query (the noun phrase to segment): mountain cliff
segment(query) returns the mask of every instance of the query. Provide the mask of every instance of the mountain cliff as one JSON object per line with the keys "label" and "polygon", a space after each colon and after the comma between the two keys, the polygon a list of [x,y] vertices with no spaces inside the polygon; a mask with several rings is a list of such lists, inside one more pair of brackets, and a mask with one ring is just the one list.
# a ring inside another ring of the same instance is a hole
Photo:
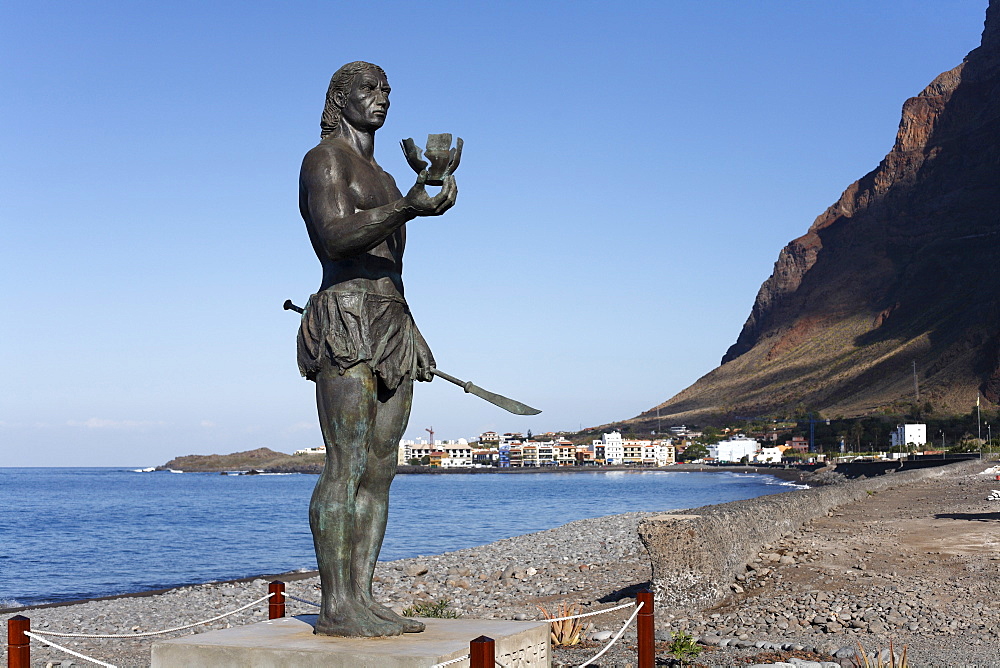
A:
{"label": "mountain cliff", "polygon": [[734,415],[754,416],[808,409],[848,417],[895,409],[914,400],[913,364],[918,375],[921,405],[929,401],[937,412],[968,412],[979,392],[990,404],[1000,403],[1000,150],[1000,0],[990,0],[981,44],[959,66],[938,76],[921,93],[905,102],[895,144],[876,169],[848,187],[838,201],[815,220],[806,233],[781,249],[772,274],[763,284],[738,339],[724,355],[720,366],[674,397],[628,422],[655,420],[657,407],[663,422],[703,422]]}

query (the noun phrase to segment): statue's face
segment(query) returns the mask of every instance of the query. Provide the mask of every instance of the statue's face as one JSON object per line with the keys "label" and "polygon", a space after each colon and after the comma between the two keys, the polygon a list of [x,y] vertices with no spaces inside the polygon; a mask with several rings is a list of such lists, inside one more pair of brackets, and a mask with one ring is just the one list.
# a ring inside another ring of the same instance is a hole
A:
{"label": "statue's face", "polygon": [[355,128],[370,131],[374,131],[382,127],[385,121],[387,111],[389,107],[389,97],[390,88],[384,75],[374,71],[363,71],[355,75],[350,91],[343,101],[342,118]]}

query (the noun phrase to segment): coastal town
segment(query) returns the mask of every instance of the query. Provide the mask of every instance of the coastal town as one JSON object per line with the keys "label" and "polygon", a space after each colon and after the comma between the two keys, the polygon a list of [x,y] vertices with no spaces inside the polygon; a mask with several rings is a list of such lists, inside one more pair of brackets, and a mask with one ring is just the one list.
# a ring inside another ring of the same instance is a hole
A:
{"label": "coastal town", "polygon": [[[730,429],[720,430],[720,439],[705,445],[706,433],[683,426],[670,428],[667,436],[657,439],[624,438],[620,431],[610,431],[588,443],[575,443],[561,434],[552,432],[536,436],[514,432],[500,433],[489,431],[480,434],[477,440],[464,439],[436,440],[431,429],[429,439],[404,439],[399,442],[397,464],[438,468],[510,468],[600,466],[667,467],[680,461],[713,463],[774,464],[824,461],[829,455],[818,451],[806,436],[790,436],[784,439],[782,430],[774,429],[749,435]],[[897,459],[907,454],[940,454],[940,451],[921,449],[928,445],[926,424],[900,424],[889,435],[889,450],[864,453],[868,457]],[[294,455],[323,454],[324,447],[297,449]],[[842,441],[839,448],[841,454],[850,454]]]}

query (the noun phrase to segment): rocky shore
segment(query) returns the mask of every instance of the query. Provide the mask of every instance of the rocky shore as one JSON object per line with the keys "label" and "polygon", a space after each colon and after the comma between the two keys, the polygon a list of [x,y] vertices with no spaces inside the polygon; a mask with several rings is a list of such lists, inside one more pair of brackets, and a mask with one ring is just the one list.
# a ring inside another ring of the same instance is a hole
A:
{"label": "rocky shore", "polygon": [[[907,646],[910,666],[1000,665],[1000,611],[994,602],[1000,598],[1000,507],[989,496],[1000,485],[992,475],[971,472],[889,490],[839,508],[765,548],[731,584],[732,595],[713,609],[685,616],[657,610],[658,639],[665,641],[677,630],[699,637],[704,651],[696,661],[707,666],[819,661],[851,665],[859,640],[868,652],[889,646]],[[376,597],[400,611],[419,602],[450,600],[449,609],[464,617],[540,619],[539,605],[551,609],[561,603],[576,603],[586,612],[630,601],[650,579],[649,559],[637,536],[638,521],[654,513],[630,513],[573,522],[557,528],[441,555],[380,563],[375,580]],[[127,633],[181,626],[234,609],[266,594],[266,579],[180,588],[157,594],[22,610],[34,628],[88,633]],[[131,640],[55,639],[69,648],[119,666],[148,666],[152,638]],[[601,638],[621,627],[628,609],[594,617],[589,639],[580,647],[555,650],[556,665],[579,665],[605,645]],[[630,630],[595,666],[635,665],[634,635]],[[286,574],[289,594],[314,601],[319,597],[315,573]],[[263,620],[266,615],[264,604],[195,630],[224,628]],[[85,663],[33,641],[33,665]],[[290,600],[290,614],[312,613],[314,607]],[[659,642],[657,655],[666,663],[666,643]],[[183,636],[189,629],[156,638]]]}

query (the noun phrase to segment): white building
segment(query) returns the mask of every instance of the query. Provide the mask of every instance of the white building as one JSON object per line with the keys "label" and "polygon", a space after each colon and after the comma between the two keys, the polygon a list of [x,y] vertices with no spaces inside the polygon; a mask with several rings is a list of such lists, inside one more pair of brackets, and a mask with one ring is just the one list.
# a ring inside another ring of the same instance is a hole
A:
{"label": "white building", "polygon": [[740,435],[738,435],[717,443],[708,447],[709,452],[711,457],[721,462],[738,462],[744,457],[751,458],[760,449],[760,445],[757,440]]}
{"label": "white building", "polygon": [[925,424],[905,424],[898,425],[895,431],[891,433],[891,447],[895,448],[899,447],[904,448],[912,444],[914,446],[924,446],[927,442]]}
{"label": "white building", "polygon": [[607,464],[619,464],[623,463],[625,455],[624,444],[620,432],[615,431],[610,433],[603,434],[602,439],[592,441],[592,449],[596,460],[602,460]]}
{"label": "white building", "polygon": [[426,456],[430,456],[432,452],[446,452],[447,465],[442,459],[442,467],[463,467],[472,466],[472,457],[473,449],[466,439],[461,438],[456,440],[437,441],[432,445],[424,439],[419,439],[415,441],[401,440],[401,446],[404,451],[404,461],[408,462],[413,459],[420,459]]}
{"label": "white building", "polygon": [[753,462],[764,463],[778,463],[782,460],[783,453],[782,449],[777,447],[764,447],[752,457]]}
{"label": "white building", "polygon": [[673,443],[669,440],[656,440],[648,443],[643,449],[643,463],[647,465],[651,464],[660,467],[667,466],[676,463],[676,452]]}
{"label": "white building", "polygon": [[601,439],[593,441],[589,449],[594,461],[615,465],[622,464],[652,466],[665,466],[675,463],[675,449],[673,443],[668,440],[624,440],[619,432],[615,431],[603,434]]}

